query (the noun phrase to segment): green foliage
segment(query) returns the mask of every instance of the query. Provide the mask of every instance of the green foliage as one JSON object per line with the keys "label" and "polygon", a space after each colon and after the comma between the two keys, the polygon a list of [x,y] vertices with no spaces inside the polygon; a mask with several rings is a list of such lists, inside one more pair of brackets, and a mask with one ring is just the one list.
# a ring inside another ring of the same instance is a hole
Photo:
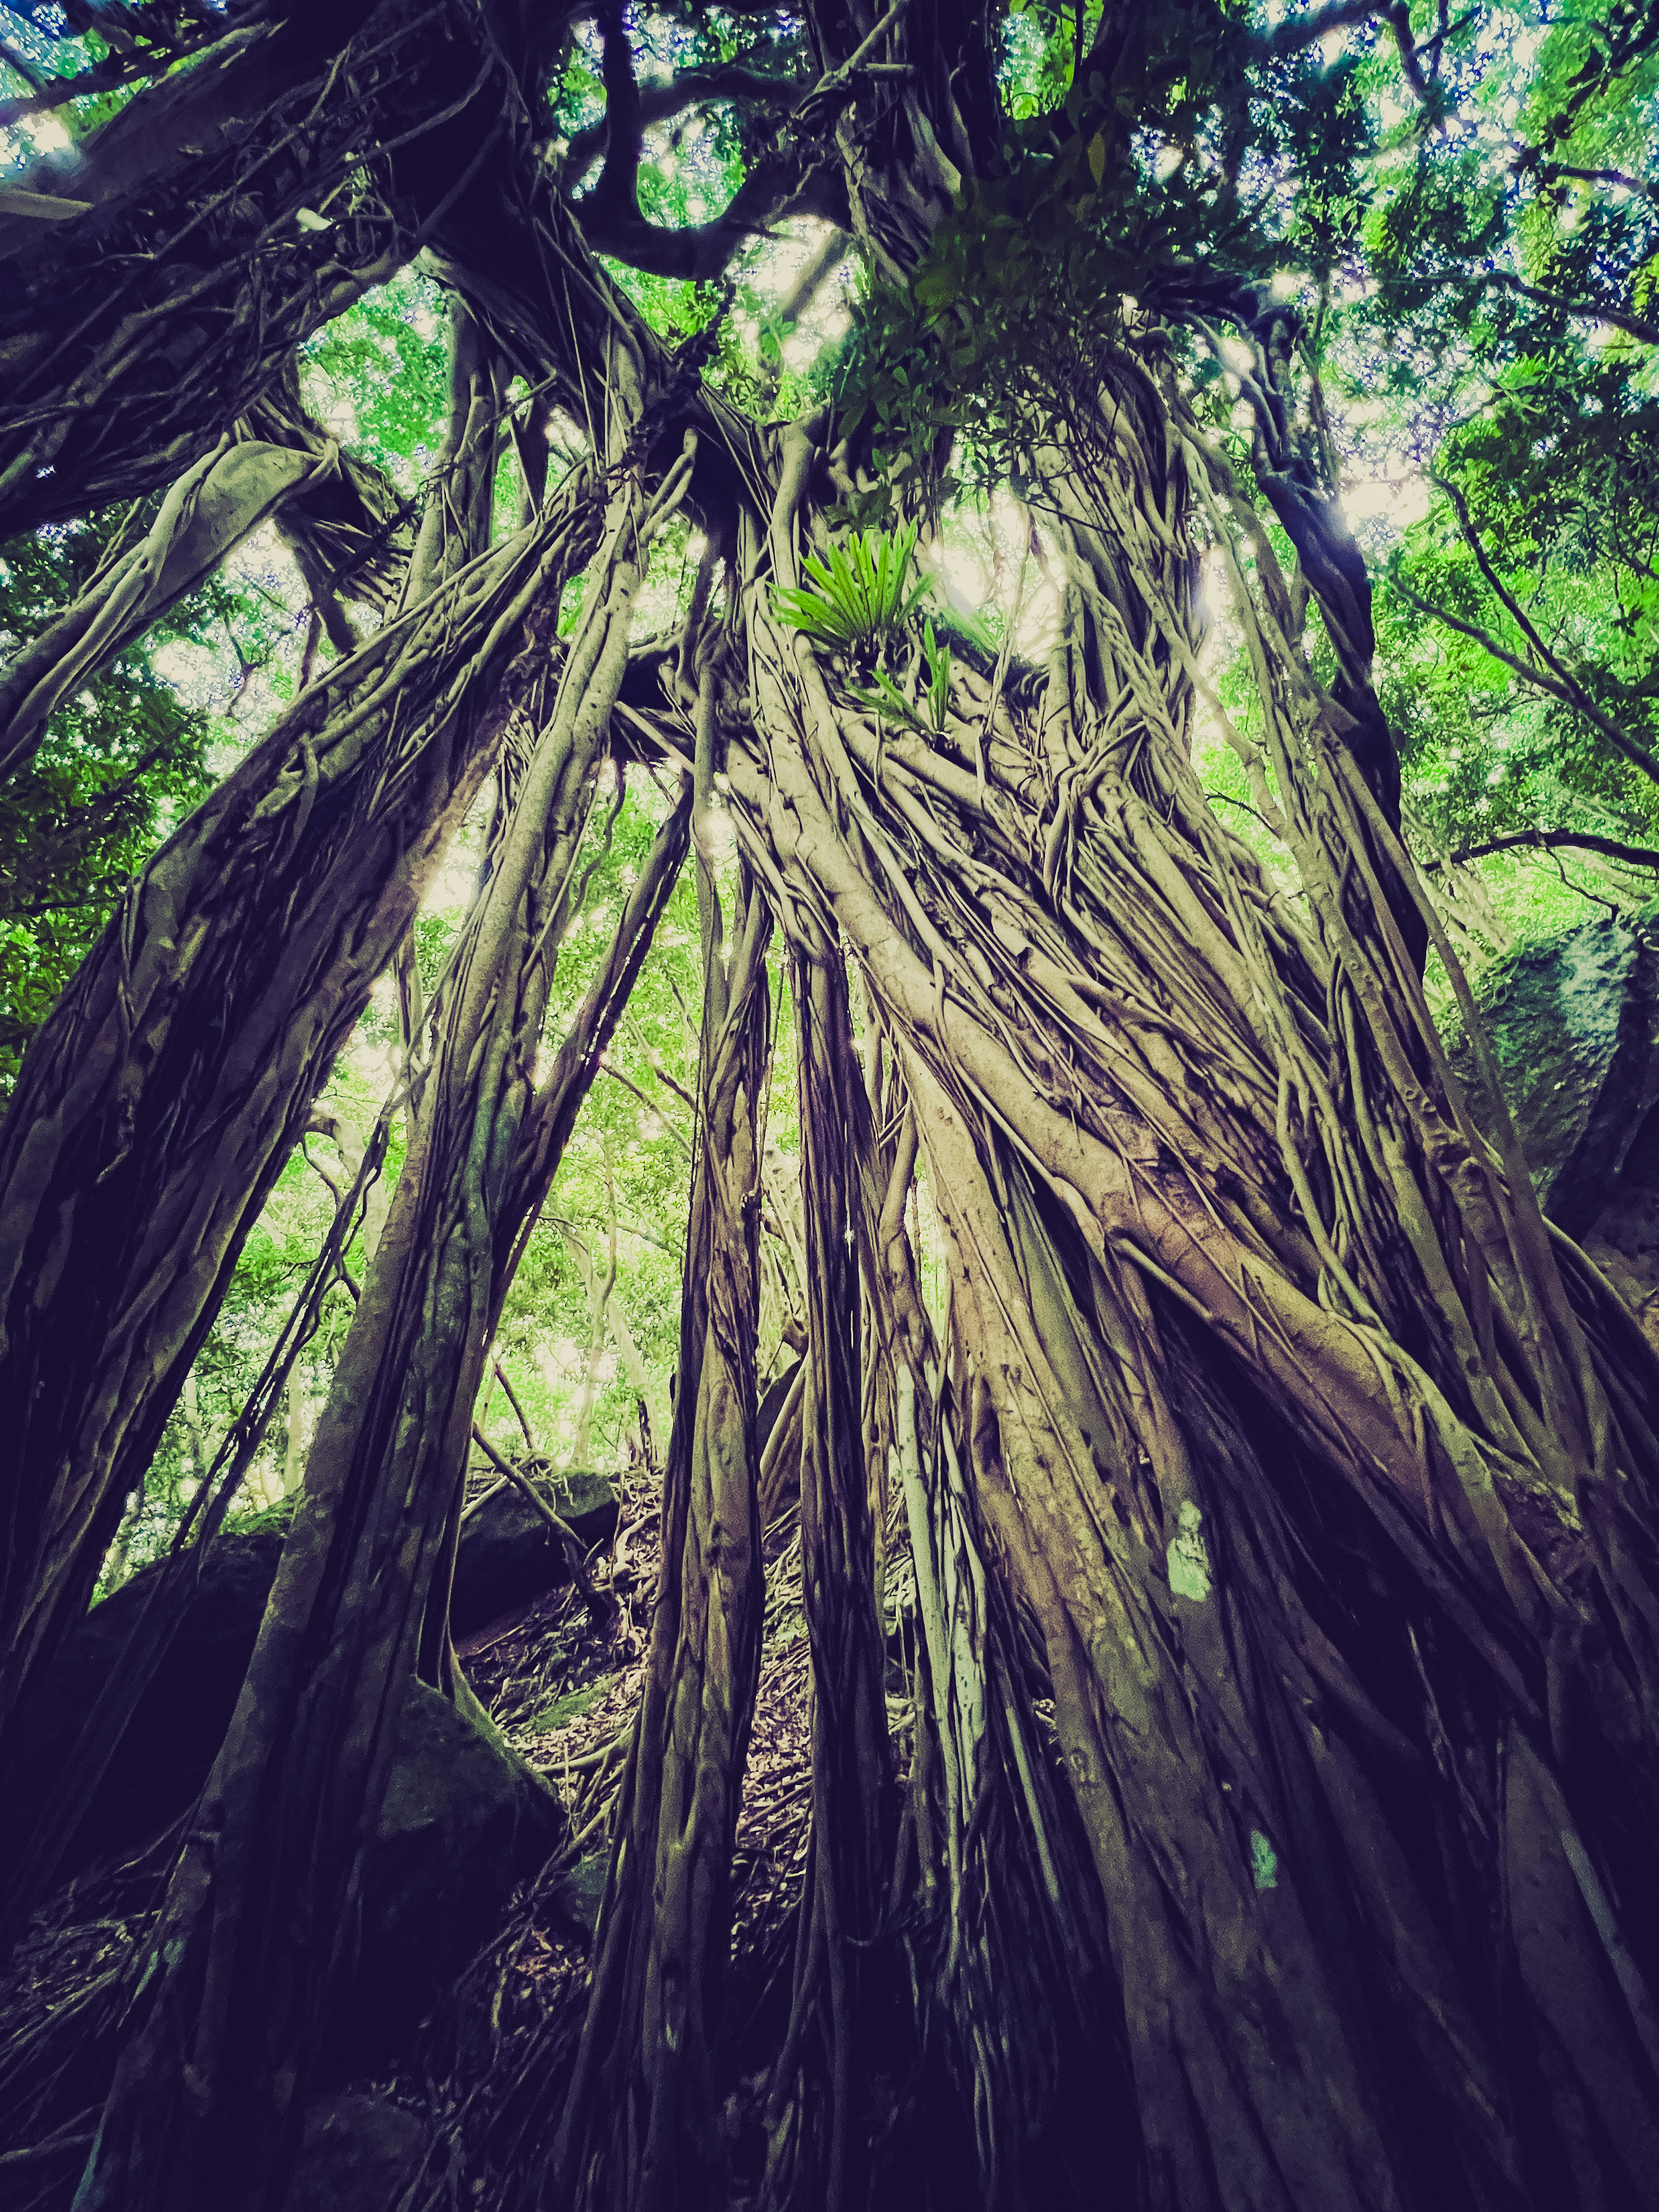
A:
{"label": "green foliage", "polygon": [[874,672],[875,690],[856,691],[854,696],[878,715],[927,734],[942,732],[946,726],[952,662],[948,646],[938,641],[931,617],[924,625],[922,647],[927,671],[925,684],[921,687],[921,699],[927,710],[925,717],[900,689],[884,668]]}
{"label": "green foliage", "polygon": [[[185,707],[149,666],[147,647],[127,651],[59,710],[30,765],[0,783],[0,1101],[9,1092],[25,1047],[100,932],[133,872],[207,788],[208,718]],[[121,518],[106,514],[83,524],[43,530],[9,544],[0,561],[0,652],[8,652],[33,638],[76,597],[105,555]],[[187,634],[191,614],[179,610],[152,634],[155,642]]]}
{"label": "green foliage", "polygon": [[891,536],[873,530],[852,534],[830,549],[827,561],[810,555],[803,563],[809,586],[774,590],[774,609],[781,621],[825,645],[849,645],[901,630],[928,587],[926,577],[909,579],[918,528],[912,523]]}
{"label": "green foliage", "polygon": [[302,386],[308,404],[342,441],[370,454],[404,491],[412,491],[436,460],[447,426],[449,402],[446,341],[448,312],[442,292],[422,271],[411,268],[401,271],[321,330],[302,352]]}
{"label": "green foliage", "polygon": [[[835,388],[841,426],[881,485],[853,507],[860,521],[880,520],[896,503],[935,513],[967,483],[985,491],[1018,477],[1023,454],[1073,386],[1091,386],[1100,354],[1121,343],[1129,315],[1158,304],[1161,282],[1196,263],[1264,274],[1280,265],[1285,251],[1262,227],[1257,210],[1225,191],[1218,168],[1182,158],[1216,96],[1192,70],[1198,55],[1220,70],[1228,37],[1214,9],[1170,10],[1194,32],[1188,46],[1132,44],[1110,85],[1098,76],[1068,93],[1061,118],[1039,118],[1012,133],[1001,172],[975,183],[935,232],[927,254],[909,286],[873,285],[858,310]],[[1164,142],[1127,120],[1150,110]]]}
{"label": "green foliage", "polygon": [[[1617,179],[1650,176],[1659,146],[1659,19],[1629,9],[1574,6],[1547,19],[1516,6],[1485,12],[1450,41],[1443,128],[1397,131],[1377,165],[1377,191],[1360,230],[1364,278],[1334,302],[1324,337],[1328,390],[1355,416],[1362,465],[1421,469],[1432,455],[1427,510],[1401,534],[1379,533],[1377,616],[1383,704],[1401,735],[1407,792],[1415,816],[1450,850],[1546,829],[1588,831],[1642,847],[1659,843],[1659,790],[1621,755],[1586,708],[1527,681],[1532,666],[1559,693],[1561,679],[1638,748],[1659,756],[1659,488],[1652,350],[1637,335],[1600,320],[1605,309],[1640,315],[1644,274],[1659,246],[1659,207]],[[1559,920],[1562,859],[1525,871],[1504,860],[1491,872],[1522,933]],[[1572,879],[1608,889],[1584,860],[1571,860]]]}
{"label": "green foliage", "polygon": [[1277,96],[1261,116],[1263,160],[1286,169],[1294,179],[1294,196],[1286,228],[1288,258],[1322,283],[1358,246],[1365,201],[1355,183],[1364,176],[1376,149],[1376,130],[1364,95],[1364,66],[1359,55],[1345,55],[1328,67],[1301,56],[1285,72]]}

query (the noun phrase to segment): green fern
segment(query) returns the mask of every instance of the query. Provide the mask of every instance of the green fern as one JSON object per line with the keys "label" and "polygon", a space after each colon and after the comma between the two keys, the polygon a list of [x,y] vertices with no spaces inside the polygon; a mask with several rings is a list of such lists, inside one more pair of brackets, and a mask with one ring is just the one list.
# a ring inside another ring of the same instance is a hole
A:
{"label": "green fern", "polygon": [[893,723],[915,729],[924,736],[942,733],[945,728],[952,663],[948,647],[936,640],[933,622],[929,617],[923,629],[928,680],[924,696],[928,713],[926,719],[908,700],[884,669],[874,671],[875,690],[854,690],[853,695],[863,707]]}
{"label": "green fern", "polygon": [[810,556],[804,564],[808,587],[775,589],[773,605],[778,620],[825,645],[844,645],[901,629],[929,586],[925,576],[908,580],[918,530],[913,523],[891,538],[874,530],[853,536],[830,550],[827,562]]}

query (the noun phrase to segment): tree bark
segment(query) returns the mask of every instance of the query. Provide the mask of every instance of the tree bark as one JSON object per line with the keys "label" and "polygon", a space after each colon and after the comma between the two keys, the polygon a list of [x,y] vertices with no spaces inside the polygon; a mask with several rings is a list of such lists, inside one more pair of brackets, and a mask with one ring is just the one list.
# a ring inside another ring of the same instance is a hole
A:
{"label": "tree bark", "polygon": [[[729,1947],[731,1857],[758,1673],[763,1597],[754,1437],[758,1296],[757,1219],[763,1106],[769,1057],[765,962],[771,919],[755,884],[740,875],[728,956],[713,862],[700,839],[698,883],[704,939],[704,1009],[699,1074],[699,1127],[683,1297],[678,1384],[663,1496],[661,1572],[643,1696],[622,1794],[585,2026],[553,2154],[558,2189],[577,2203],[662,2212],[720,2201],[724,2154],[715,2125],[724,1969]],[[699,775],[698,817],[708,822],[707,757]]]}
{"label": "tree bark", "polygon": [[520,724],[540,733],[506,771],[507,790],[490,871],[437,1018],[441,1041],[416,1134],[307,1462],[306,1486],[240,1703],[173,1879],[147,1972],[145,2018],[125,2048],[79,2199],[84,2206],[176,2211],[279,2205],[292,2167],[307,2078],[326,2027],[331,1998],[349,1972],[364,1851],[374,1835],[411,1673],[442,1680],[448,1664],[447,1603],[477,1393],[512,1271],[668,895],[684,846],[685,809],[671,817],[626,905],[610,958],[539,1087],[532,1076],[558,937],[568,918],[577,848],[626,660],[629,624],[652,530],[684,486],[684,469],[648,501],[637,458],[617,455],[599,579],[569,647],[550,712],[556,599],[532,629],[541,674],[520,708]]}
{"label": "tree bark", "polygon": [[[27,1054],[0,1139],[0,1401],[11,1443],[0,1487],[0,1717],[87,1600],[119,1504],[148,1461],[251,1227],[375,980],[403,938],[447,835],[465,812],[525,688],[543,679],[546,646],[525,642],[526,619],[556,598],[591,542],[592,493],[578,480],[526,532],[472,559],[306,693],[225,783],[158,853]],[[496,440],[477,443],[477,407],[459,410],[449,467],[491,475]]]}

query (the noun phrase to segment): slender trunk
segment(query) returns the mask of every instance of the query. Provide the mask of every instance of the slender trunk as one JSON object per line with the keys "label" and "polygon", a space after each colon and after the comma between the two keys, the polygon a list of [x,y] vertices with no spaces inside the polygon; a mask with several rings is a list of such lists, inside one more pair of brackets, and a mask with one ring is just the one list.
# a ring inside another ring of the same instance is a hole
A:
{"label": "slender trunk", "polygon": [[611,1329],[617,1340],[620,1364],[632,1388],[642,1424],[642,1451],[645,1441],[654,1434],[653,1392],[648,1370],[634,1338],[622,1300],[613,1297],[610,1310]]}
{"label": "slender trunk", "polygon": [[141,1488],[129,1498],[116,1538],[103,1565],[100,1580],[105,1594],[111,1595],[128,1579],[128,1562],[132,1540],[143,1518],[145,1502],[144,1493]]}
{"label": "slender trunk", "polygon": [[307,1436],[307,1396],[301,1368],[297,1364],[289,1375],[287,1386],[284,1444],[279,1499],[295,1494],[302,1480],[308,1439]]}
{"label": "slender trunk", "polygon": [[185,1378],[180,1397],[180,1406],[187,1446],[187,1464],[186,1488],[181,1491],[180,1507],[187,1507],[204,1477],[208,1463],[205,1436],[200,1416],[198,1385],[193,1364]]}
{"label": "slender trunk", "polygon": [[610,1206],[606,1259],[603,1269],[597,1268],[588,1248],[574,1237],[568,1239],[574,1251],[583,1281],[589,1328],[589,1342],[574,1413],[574,1433],[569,1464],[573,1468],[585,1468],[591,1464],[591,1437],[592,1416],[599,1389],[599,1370],[611,1328],[611,1310],[617,1277],[617,1233],[613,1189],[610,1190],[609,1163],[607,1158],[607,1182]]}
{"label": "slender trunk", "polygon": [[[772,921],[755,885],[740,876],[727,955],[714,869],[700,842],[698,886],[703,927],[705,992],[699,1079],[699,1140],[694,1164],[675,1414],[663,1492],[661,1575],[640,1715],[624,1779],[586,2021],[553,2156],[558,2188],[581,2206],[664,2212],[720,2200],[722,2154],[716,2127],[723,1971],[730,1943],[731,1856],[758,1674],[763,1595],[754,1445],[759,1162],[769,1048],[764,956]],[[701,756],[698,819],[707,822],[708,760]]]}
{"label": "slender trunk", "polygon": [[[336,1185],[331,1178],[325,1177],[337,1202],[344,1188],[353,1185],[360,1177],[369,1140],[333,1110],[313,1109],[308,1121],[308,1130],[328,1136],[341,1155],[344,1185]],[[384,1179],[377,1176],[369,1187],[365,1201],[361,1237],[365,1266],[371,1261],[386,1218],[391,1196]]]}
{"label": "slender trunk", "polygon": [[835,940],[803,941],[799,932],[791,976],[798,1026],[809,1323],[800,1466],[800,1522],[804,1601],[811,1657],[812,1813],[807,1872],[800,1903],[790,2021],[769,2093],[768,2201],[840,2212],[862,2192],[860,2171],[875,2129],[871,2080],[879,2066],[888,1960],[875,1948],[883,1927],[895,1808],[884,1686],[884,1654],[876,1602],[874,1533],[869,1474],[863,1450],[860,1221],[868,1112],[854,1042],[842,950]]}

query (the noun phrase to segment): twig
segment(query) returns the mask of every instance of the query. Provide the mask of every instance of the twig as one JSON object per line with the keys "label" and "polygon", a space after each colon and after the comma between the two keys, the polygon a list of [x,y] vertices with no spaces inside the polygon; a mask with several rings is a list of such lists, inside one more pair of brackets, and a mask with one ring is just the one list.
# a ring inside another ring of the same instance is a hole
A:
{"label": "twig", "polygon": [[528,1452],[533,1455],[536,1450],[535,1439],[522,1407],[499,1358],[495,1357],[492,1361],[495,1374],[501,1383],[520,1426]]}

